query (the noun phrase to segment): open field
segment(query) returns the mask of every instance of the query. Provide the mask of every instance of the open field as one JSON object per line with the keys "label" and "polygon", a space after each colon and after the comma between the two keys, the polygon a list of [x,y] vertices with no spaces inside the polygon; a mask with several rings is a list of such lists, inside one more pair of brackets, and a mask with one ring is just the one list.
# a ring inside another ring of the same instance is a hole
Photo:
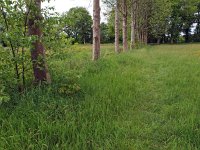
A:
{"label": "open field", "polygon": [[[74,150],[98,150],[102,149],[109,150],[147,150],[145,149],[156,150],[170,149],[179,150],[195,150],[200,149],[200,44],[187,44],[183,45],[171,45],[149,46],[145,48],[130,51],[126,53],[122,53],[118,55],[113,53],[114,49],[113,45],[102,45],[102,57],[99,61],[95,62],[90,61],[91,55],[91,46],[76,45],[69,51],[63,51],[56,55],[49,56],[49,66],[53,79],[53,84],[49,87],[33,89],[20,98],[15,94],[9,104],[0,105],[0,150],[33,150],[67,150],[65,149]],[[73,87],[71,93],[65,93],[68,84],[72,84]]]}

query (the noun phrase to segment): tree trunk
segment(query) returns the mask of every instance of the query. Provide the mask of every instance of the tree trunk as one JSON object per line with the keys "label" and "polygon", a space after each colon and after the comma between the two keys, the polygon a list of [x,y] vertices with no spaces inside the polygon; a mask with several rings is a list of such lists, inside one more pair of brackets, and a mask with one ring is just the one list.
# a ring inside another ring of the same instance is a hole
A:
{"label": "tree trunk", "polygon": [[165,44],[165,34],[163,34],[162,43],[163,44]]}
{"label": "tree trunk", "polygon": [[131,5],[131,49],[133,49],[135,45],[135,27],[136,13],[136,4],[135,0],[132,0]]}
{"label": "tree trunk", "polygon": [[86,43],[86,41],[85,34],[83,40],[84,46]]}
{"label": "tree trunk", "polygon": [[189,41],[189,29],[186,29],[185,32],[185,43],[188,43]]}
{"label": "tree trunk", "polygon": [[171,45],[172,44],[174,43],[173,34],[171,34],[170,41]]}
{"label": "tree trunk", "polygon": [[51,80],[50,75],[48,71],[47,65],[45,59],[45,50],[43,45],[41,41],[42,31],[40,27],[40,23],[42,19],[41,10],[41,0],[34,0],[33,8],[29,8],[27,9],[32,9],[34,10],[30,10],[31,17],[29,18],[28,23],[28,32],[30,36],[36,36],[37,38],[37,40],[32,43],[31,56],[33,66],[33,70],[35,79],[34,82],[35,84],[39,84],[43,82],[50,83],[51,83]]}
{"label": "tree trunk", "polygon": [[93,0],[93,58],[92,58],[94,61],[99,59],[100,55],[100,4],[99,0]]}
{"label": "tree trunk", "polygon": [[[148,15],[149,11],[147,11],[149,10],[145,11],[145,15],[144,24],[145,25],[144,28],[144,44],[147,45],[148,43],[148,20],[149,22]],[[147,9],[148,6],[149,5],[145,6]]]}
{"label": "tree trunk", "polygon": [[119,1],[118,0],[116,1],[115,14],[115,52],[118,53],[120,52],[119,43]]}
{"label": "tree trunk", "polygon": [[128,50],[128,47],[127,36],[128,38],[127,33],[127,1],[126,0],[122,0],[123,15],[123,50],[126,51]]}
{"label": "tree trunk", "polygon": [[157,44],[160,44],[161,40],[160,36],[157,40]]}
{"label": "tree trunk", "polygon": [[145,41],[144,42],[146,46],[148,43],[148,29],[145,29],[145,36],[144,34],[145,38],[144,36],[145,40],[144,38]]}
{"label": "tree trunk", "polygon": [[140,18],[139,9],[139,1],[137,0],[136,1],[135,6],[136,4],[135,17],[135,41],[139,43],[139,25],[140,27],[139,22],[139,16]]}

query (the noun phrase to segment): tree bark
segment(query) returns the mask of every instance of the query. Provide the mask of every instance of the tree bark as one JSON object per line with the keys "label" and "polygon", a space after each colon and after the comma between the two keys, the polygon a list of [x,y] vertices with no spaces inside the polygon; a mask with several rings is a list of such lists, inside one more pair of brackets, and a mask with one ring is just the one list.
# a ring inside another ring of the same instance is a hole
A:
{"label": "tree bark", "polygon": [[[145,15],[144,19],[145,17],[144,22],[144,44],[147,45],[148,43],[148,19],[149,21],[148,16],[149,10],[148,9],[145,11]],[[148,5],[149,4],[145,4],[145,7],[148,8]]]}
{"label": "tree bark", "polygon": [[32,8],[27,8],[30,9],[30,14],[31,14],[28,20],[28,32],[30,36],[36,36],[37,38],[37,40],[32,43],[31,56],[33,67],[34,76],[35,78],[34,83],[37,84],[41,84],[42,82],[51,83],[51,80],[50,75],[48,71],[47,65],[45,59],[45,50],[43,45],[41,41],[42,31],[40,27],[40,23],[42,19],[41,10],[41,0],[34,0]]}
{"label": "tree bark", "polygon": [[131,49],[133,49],[135,45],[135,28],[136,24],[135,26],[136,16],[136,4],[135,0],[132,0],[131,3]]}
{"label": "tree bark", "polygon": [[123,50],[126,51],[128,50],[128,47],[127,36],[128,38],[127,33],[127,1],[126,0],[122,0],[122,4],[123,14]]}
{"label": "tree bark", "polygon": [[92,58],[94,61],[99,59],[100,55],[100,1],[98,0],[93,0],[93,56]]}
{"label": "tree bark", "polygon": [[120,1],[116,0],[115,13],[115,52],[118,53],[120,52],[119,43],[119,2]]}
{"label": "tree bark", "polygon": [[139,35],[139,26],[140,28],[139,21],[139,16],[140,18],[139,9],[139,1],[137,0],[136,1],[135,6],[136,4],[135,8],[136,6],[135,15],[135,41],[139,43],[140,42],[139,38],[140,40]]}

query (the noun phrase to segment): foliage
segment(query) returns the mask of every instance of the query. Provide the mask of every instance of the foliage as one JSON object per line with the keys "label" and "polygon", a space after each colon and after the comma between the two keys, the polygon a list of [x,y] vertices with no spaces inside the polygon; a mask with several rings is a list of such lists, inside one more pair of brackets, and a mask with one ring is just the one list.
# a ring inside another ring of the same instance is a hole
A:
{"label": "foliage", "polygon": [[172,12],[170,16],[170,20],[169,25],[168,32],[170,36],[171,43],[175,43],[173,42],[177,43],[179,38],[180,33],[182,30],[182,21],[180,15],[181,6],[180,5],[178,1],[174,1],[172,4]]}
{"label": "foliage", "polygon": [[170,22],[169,17],[171,13],[171,4],[169,0],[153,0],[152,3],[152,9],[151,16],[149,24],[150,24],[150,31],[153,36],[158,39],[162,38],[162,37],[168,30],[168,23]]}
{"label": "foliage", "polygon": [[100,35],[101,39],[101,43],[113,43],[114,41],[114,36],[112,35],[111,37],[110,30],[108,24],[104,23],[101,23],[101,28],[100,26],[101,30],[101,37]]}
{"label": "foliage", "polygon": [[[25,47],[29,47],[32,41],[33,41],[37,38],[35,37],[30,37],[26,36],[26,26],[25,21],[27,21],[27,15],[25,10],[26,6],[26,2],[22,0],[18,1],[14,1],[5,0],[1,1],[0,0],[1,13],[0,22],[2,29],[1,38],[0,38],[3,42],[5,46],[6,45],[9,47],[5,50],[11,52],[5,57],[9,60],[10,60],[8,64],[5,63],[3,64],[7,65],[14,70],[13,75],[12,81],[14,81],[14,84],[17,83],[18,88],[21,88],[22,81],[21,77],[25,74],[24,70],[26,69],[24,63],[25,65]],[[5,59],[1,61],[7,61]],[[1,51],[3,50],[2,48]]]}
{"label": "foliage", "polygon": [[[65,23],[63,18],[62,15],[59,14],[55,12],[53,8],[49,9],[48,9],[43,12],[44,16],[45,16],[44,21],[42,26],[44,26],[43,31],[44,32],[43,37],[43,41],[46,47],[49,50],[57,51],[70,46],[74,41],[74,39],[72,38],[68,38],[66,33],[63,31],[64,25]],[[52,12],[53,10],[53,14]]]}
{"label": "foliage", "polygon": [[[30,85],[32,79],[33,73],[29,70],[32,70],[32,64],[30,54],[30,50],[27,50],[32,48],[32,43],[36,41],[39,38],[36,36],[30,36],[28,33],[28,24],[27,26],[28,21],[32,16],[31,11],[37,11],[33,4],[33,1],[20,0],[18,1],[2,0],[0,3],[0,9],[1,13],[0,18],[0,42],[7,48],[1,48],[0,52],[4,57],[1,58],[1,76],[4,81],[9,81],[6,86],[10,86],[14,89],[19,89],[17,90],[21,92],[25,89],[27,85]],[[67,39],[63,31],[63,26],[61,18],[58,13],[55,13],[53,8],[46,8],[42,9],[42,17],[44,17],[43,21],[37,22],[38,25],[43,29],[44,33],[42,37],[42,41],[48,50],[57,50],[70,45],[73,39]]]}
{"label": "foliage", "polygon": [[64,30],[68,37],[74,38],[75,40],[75,42],[82,43],[91,43],[92,37],[92,18],[88,11],[85,8],[81,7],[74,7],[76,8],[71,8],[67,13],[62,16],[64,23]]}
{"label": "foliage", "polygon": [[[195,33],[199,28],[199,19],[200,14],[198,10],[199,2],[198,0],[186,0],[188,1],[182,0],[134,0],[135,3],[132,4],[137,5],[136,13],[136,23],[138,27],[135,27],[135,34],[145,26],[144,30],[148,30],[148,42],[153,42],[160,41],[170,43],[175,43],[179,41],[180,36],[184,35],[185,42],[194,41],[199,41],[199,34]],[[114,11],[115,1],[111,0],[104,0],[107,10],[106,14],[108,17],[108,29],[110,37],[114,37],[114,17],[115,19]],[[127,7],[130,14],[128,17],[129,21],[131,18],[131,7]],[[128,29],[128,35],[130,35],[130,31]],[[127,1],[127,3],[133,2],[134,1]],[[192,31],[193,28],[195,28],[195,32]],[[120,9],[120,15],[122,12]],[[120,34],[120,39],[122,36]],[[139,37],[135,37],[136,39]],[[120,8],[121,10],[121,5]]]}
{"label": "foliage", "polygon": [[5,87],[5,85],[4,87],[0,82],[0,105],[3,103],[8,102],[10,100],[10,96],[7,92],[6,94]]}

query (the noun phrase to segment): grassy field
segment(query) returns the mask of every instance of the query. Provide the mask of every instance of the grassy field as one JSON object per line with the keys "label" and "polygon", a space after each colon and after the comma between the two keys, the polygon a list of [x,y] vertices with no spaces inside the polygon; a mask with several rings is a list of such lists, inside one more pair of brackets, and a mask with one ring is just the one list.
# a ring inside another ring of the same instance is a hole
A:
{"label": "grassy field", "polygon": [[[102,57],[99,61],[95,62],[90,61],[91,46],[74,46],[70,51],[63,51],[56,55],[49,57],[49,66],[54,83],[50,87],[33,89],[28,92],[23,96],[19,97],[14,95],[11,102],[0,106],[0,150],[33,150],[112,150],[169,150],[196,150],[200,149],[200,44],[189,44],[185,45],[171,45],[149,46],[145,48],[131,51],[117,55],[113,53],[114,46],[110,45],[102,45]],[[71,88],[71,92],[67,91]]]}

